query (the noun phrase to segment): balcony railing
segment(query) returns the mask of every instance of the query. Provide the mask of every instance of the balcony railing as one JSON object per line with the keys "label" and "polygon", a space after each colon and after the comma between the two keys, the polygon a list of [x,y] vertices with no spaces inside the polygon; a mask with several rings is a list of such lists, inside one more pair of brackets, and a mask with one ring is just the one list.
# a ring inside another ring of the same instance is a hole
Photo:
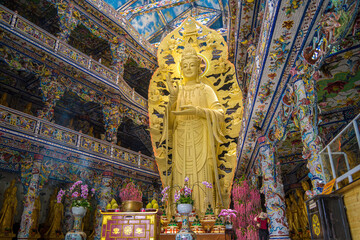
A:
{"label": "balcony railing", "polygon": [[360,178],[360,135],[359,130],[360,114],[350,123],[320,152],[320,157],[323,171],[324,179],[328,182],[333,179],[337,179],[336,180],[335,188],[337,189],[346,185]]}
{"label": "balcony railing", "polygon": [[134,102],[145,110],[147,109],[147,100],[133,90],[119,74],[86,55],[42,29],[38,27],[34,24],[20,16],[19,16],[14,12],[1,5],[0,6],[0,22],[1,22],[10,28],[15,30],[19,33],[30,38],[43,47],[47,48],[64,57],[65,57],[72,62],[90,71],[98,77],[102,79],[103,82],[109,82],[117,85],[125,97]]}
{"label": "balcony railing", "polygon": [[13,129],[34,137],[48,140],[55,143],[59,143],[68,147],[83,151],[92,153],[135,167],[152,171],[156,173],[158,170],[153,158],[144,155],[115,145],[105,141],[100,140],[78,132],[30,115],[4,106],[0,104],[0,126],[3,126],[9,129]]}

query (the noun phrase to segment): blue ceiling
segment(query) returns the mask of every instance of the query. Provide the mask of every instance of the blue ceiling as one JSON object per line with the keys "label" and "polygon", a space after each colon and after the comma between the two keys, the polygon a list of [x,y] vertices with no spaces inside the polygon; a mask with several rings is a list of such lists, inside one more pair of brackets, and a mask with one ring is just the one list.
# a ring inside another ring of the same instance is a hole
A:
{"label": "blue ceiling", "polygon": [[118,12],[122,13],[125,18],[127,18],[135,29],[148,40],[152,43],[157,43],[170,31],[179,26],[186,17],[189,16],[195,17],[197,21],[212,28],[217,30],[227,28],[224,25],[224,20],[226,20],[228,11],[228,0],[203,0],[199,1],[191,0],[165,0],[161,1],[143,0],[104,0],[109,4],[115,8]]}

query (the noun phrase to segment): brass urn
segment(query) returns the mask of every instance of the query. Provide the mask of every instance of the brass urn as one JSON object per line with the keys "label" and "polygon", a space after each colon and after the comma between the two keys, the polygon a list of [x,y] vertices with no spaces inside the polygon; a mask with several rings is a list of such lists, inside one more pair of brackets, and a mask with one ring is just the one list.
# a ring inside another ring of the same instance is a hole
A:
{"label": "brass urn", "polygon": [[125,212],[139,212],[142,207],[143,207],[143,203],[139,201],[129,200],[122,202],[122,211]]}

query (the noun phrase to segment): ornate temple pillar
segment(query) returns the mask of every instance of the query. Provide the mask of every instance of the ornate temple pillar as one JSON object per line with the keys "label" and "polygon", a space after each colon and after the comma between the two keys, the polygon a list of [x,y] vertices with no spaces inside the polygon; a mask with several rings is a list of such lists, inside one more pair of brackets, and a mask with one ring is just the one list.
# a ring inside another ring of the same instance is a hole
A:
{"label": "ornate temple pillar", "polygon": [[[307,166],[310,172],[308,177],[312,180],[313,189],[312,191],[308,190],[306,194],[311,198],[314,195],[321,194],[324,181],[323,176],[321,164],[319,157],[319,153],[322,147],[321,140],[318,134],[317,123],[317,116],[315,110],[316,106],[315,95],[315,90],[313,80],[305,74],[297,77],[294,83],[295,102],[296,110],[294,113],[294,119],[295,123],[299,128],[301,132],[303,145],[303,158],[307,160]],[[307,85],[304,81],[304,78],[308,78],[310,79],[306,79]]]}
{"label": "ornate temple pillar", "polygon": [[[40,211],[40,209],[35,209],[36,207],[40,208],[40,206],[35,206],[37,202],[37,198],[39,197],[40,179],[40,175],[42,162],[44,156],[40,154],[35,154],[33,159],[32,172],[30,182],[25,195],[24,208],[21,219],[20,227],[18,235],[18,239],[36,239],[41,237],[37,230],[39,218],[40,218],[39,212],[37,213],[36,211]],[[32,232],[32,227],[36,227],[36,232]]]}
{"label": "ornate temple pillar", "polygon": [[261,191],[265,196],[267,213],[270,220],[270,226],[269,231],[270,235],[270,239],[288,239],[290,240],[287,220],[285,214],[285,196],[282,183],[280,171],[280,167],[276,167],[274,159],[274,154],[270,144],[265,144],[260,148],[260,153],[262,157],[261,165],[261,169],[263,177],[263,185]]}
{"label": "ornate temple pillar", "polygon": [[127,56],[125,50],[125,38],[115,37],[110,42],[110,47],[112,58],[112,66],[111,68],[115,71],[119,73],[117,74],[123,75],[124,68],[124,64],[127,59]]}
{"label": "ornate temple pillar", "polygon": [[71,32],[71,31],[75,29],[79,22],[79,20],[74,16],[76,13],[74,15],[74,6],[72,3],[68,3],[64,1],[60,1],[62,2],[57,2],[55,5],[57,9],[60,22],[60,32],[58,38],[63,41],[68,42]]}
{"label": "ornate temple pillar", "polygon": [[110,104],[107,104],[103,105],[103,111],[104,119],[106,134],[106,138],[107,140],[113,142],[115,145],[117,142],[117,132],[121,122],[121,117],[119,109],[120,104],[120,100],[118,99],[112,98]]}
{"label": "ornate temple pillar", "polygon": [[38,113],[38,117],[51,121],[53,119],[54,115],[54,108],[56,104],[56,103],[64,94],[66,90],[66,87],[64,86],[56,79],[60,77],[60,76],[56,74],[52,73],[50,74],[46,74],[40,75],[40,87],[43,96],[42,99],[45,104],[45,105],[44,109],[40,110]]}
{"label": "ornate temple pillar", "polygon": [[105,209],[107,204],[111,201],[112,197],[111,193],[112,191],[112,184],[113,174],[112,167],[110,166],[103,172],[98,198],[98,204],[95,211],[96,216],[95,229],[95,233],[94,240],[100,240],[101,238],[102,214],[101,216],[100,211],[104,211]]}

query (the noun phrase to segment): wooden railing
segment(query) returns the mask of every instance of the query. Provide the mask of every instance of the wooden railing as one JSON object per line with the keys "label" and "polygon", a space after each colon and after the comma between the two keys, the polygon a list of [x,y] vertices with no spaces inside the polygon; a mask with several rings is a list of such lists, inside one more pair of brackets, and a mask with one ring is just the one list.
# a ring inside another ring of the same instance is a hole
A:
{"label": "wooden railing", "polygon": [[105,141],[95,138],[47,121],[19,111],[0,105],[0,126],[3,126],[7,128],[22,132],[33,137],[44,139],[56,143],[60,143],[74,149],[87,152],[93,153],[101,156],[107,158],[136,167],[152,171],[157,173],[157,167],[153,158],[147,156],[115,145]]}
{"label": "wooden railing", "polygon": [[18,15],[14,12],[1,5],[0,6],[0,22],[19,33],[34,40],[37,44],[49,49],[62,56],[65,57],[73,63],[90,71],[98,77],[101,78],[103,82],[110,82],[117,85],[119,89],[127,99],[136,103],[145,111],[147,108],[147,100],[131,88],[122,77],[120,74],[106,67],[97,61],[93,59],[47,32],[29,21]]}

